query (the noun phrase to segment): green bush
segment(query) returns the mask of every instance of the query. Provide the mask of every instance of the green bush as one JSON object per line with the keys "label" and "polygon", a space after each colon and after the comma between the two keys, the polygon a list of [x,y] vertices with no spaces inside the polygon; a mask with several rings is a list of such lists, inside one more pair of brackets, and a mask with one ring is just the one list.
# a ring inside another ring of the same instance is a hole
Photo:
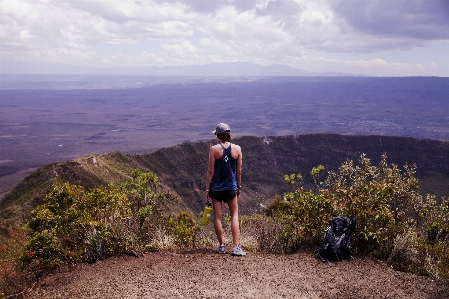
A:
{"label": "green bush", "polygon": [[283,243],[284,252],[290,252],[296,250],[301,246],[318,242],[322,236],[323,228],[328,223],[331,212],[331,203],[327,197],[322,194],[315,194],[301,189],[297,189],[293,192],[285,193],[283,197],[278,196],[271,200],[270,204],[265,210],[265,215],[275,220],[281,227],[278,237]]}
{"label": "green bush", "polygon": [[195,238],[198,232],[201,230],[202,226],[199,224],[197,222],[190,213],[184,211],[179,213],[177,217],[171,216],[167,217],[167,231],[170,236],[172,236],[175,241],[175,245],[185,248],[191,248],[195,246]]}
{"label": "green bush", "polygon": [[21,259],[25,266],[33,265],[41,267],[53,267],[63,263],[76,262],[83,259],[92,260],[93,240],[100,240],[105,245],[100,255],[96,254],[96,258],[102,258],[105,252],[110,253],[124,251],[129,242],[124,235],[120,233],[123,229],[123,220],[131,215],[127,196],[113,185],[85,190],[80,186],[72,185],[66,182],[55,181],[53,188],[44,199],[44,204],[37,207],[31,213],[31,218],[26,226],[29,231],[24,253]]}
{"label": "green bush", "polygon": [[[317,189],[313,191],[303,191],[303,178],[301,174],[284,175],[284,180],[293,186],[293,191],[274,198],[264,210],[265,215],[275,222],[276,232],[283,243],[283,252],[295,251],[298,247],[317,245],[323,236],[324,230],[334,216],[355,217],[357,225],[350,245],[358,252],[368,253],[385,260],[406,266],[403,270],[421,274],[426,273],[447,273],[449,250],[449,199],[443,200],[441,204],[436,203],[434,196],[428,195],[424,197],[420,195],[418,181],[414,176],[416,166],[404,165],[402,170],[394,164],[389,165],[385,153],[382,157],[378,167],[373,166],[368,158],[362,153],[356,166],[352,160],[345,161],[336,172],[329,172],[323,182],[318,181],[324,170],[321,165],[312,169],[311,174]],[[266,229],[260,226],[259,235],[267,235]],[[253,218],[260,222],[260,218]]]}
{"label": "green bush", "polygon": [[[46,196],[43,204],[35,208],[31,213],[31,219],[27,222],[28,237],[25,248],[20,260],[24,268],[28,267],[51,268],[64,263],[77,262],[83,260],[91,262],[101,259],[111,254],[126,252],[138,252],[144,249],[152,240],[154,233],[163,221],[160,205],[168,198],[173,198],[170,194],[162,191],[159,186],[157,175],[150,173],[144,173],[136,169],[131,175],[132,179],[120,185],[111,184],[105,187],[98,187],[86,190],[82,187],[56,180],[51,191]],[[187,221],[187,215],[183,215],[182,221]]]}
{"label": "green bush", "polygon": [[332,199],[334,210],[332,214],[355,217],[357,222],[357,229],[352,241],[353,245],[360,251],[372,252],[379,257],[385,258],[388,254],[393,241],[397,234],[405,231],[413,222],[416,215],[416,208],[421,199],[417,181],[413,176],[416,168],[405,165],[403,174],[397,166],[393,164],[389,166],[386,161],[386,155],[384,154],[378,167],[371,165],[370,160],[362,154],[356,167],[352,161],[347,161],[341,165],[338,172],[330,172],[323,185],[329,188],[328,196]]}

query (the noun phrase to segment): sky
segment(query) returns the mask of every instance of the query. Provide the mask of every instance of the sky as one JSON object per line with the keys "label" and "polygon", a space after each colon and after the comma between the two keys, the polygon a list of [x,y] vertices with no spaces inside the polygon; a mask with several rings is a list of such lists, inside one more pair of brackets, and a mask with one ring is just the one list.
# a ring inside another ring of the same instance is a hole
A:
{"label": "sky", "polygon": [[97,68],[119,67],[180,66],[201,65],[220,62],[248,62],[266,66],[280,64],[303,70],[315,72],[341,72],[374,76],[449,76],[449,0],[178,0],[0,0],[0,63],[10,62],[35,62],[58,63]]}

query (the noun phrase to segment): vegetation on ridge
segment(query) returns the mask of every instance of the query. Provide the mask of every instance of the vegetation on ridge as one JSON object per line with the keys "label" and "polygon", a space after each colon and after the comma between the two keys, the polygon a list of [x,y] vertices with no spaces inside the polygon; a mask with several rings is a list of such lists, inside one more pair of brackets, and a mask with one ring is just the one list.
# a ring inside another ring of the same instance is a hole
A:
{"label": "vegetation on ridge", "polygon": [[[338,215],[355,216],[358,222],[352,245],[356,253],[367,253],[387,261],[397,269],[441,277],[449,277],[449,197],[437,200],[436,196],[422,194],[416,178],[417,167],[406,163],[402,170],[395,164],[388,164],[386,155],[381,156],[378,166],[373,166],[366,155],[359,156],[358,164],[349,159],[334,170],[329,167],[329,161],[339,158],[339,152],[332,149],[316,150],[312,155],[323,156],[324,166],[311,167],[310,176],[284,174],[302,164],[301,171],[312,162],[298,150],[310,151],[300,137],[283,137],[275,144],[264,144],[257,138],[240,138],[238,144],[244,144],[247,151],[245,155],[245,187],[242,199],[243,205],[253,201],[266,206],[260,213],[249,213],[241,219],[242,244],[250,251],[285,253],[294,251],[303,246],[317,246],[324,229],[331,217]],[[207,152],[208,142],[185,144],[156,152],[152,155],[126,156],[119,153],[87,157],[67,165],[53,163],[50,170],[60,178],[45,193],[45,200],[32,211],[26,235],[18,230],[10,231],[6,243],[0,247],[1,290],[11,286],[17,272],[15,264],[38,272],[63,263],[98,260],[112,254],[126,252],[136,254],[146,250],[187,247],[210,247],[214,241],[208,233],[208,227],[202,229],[195,217],[199,209],[180,209],[179,201],[171,201],[170,205],[178,205],[175,211],[166,205],[164,198],[175,198],[179,194],[184,197],[178,199],[191,202],[191,207],[203,204],[203,198],[191,197],[185,194],[201,194],[202,161]],[[284,178],[294,189],[279,187],[270,201],[258,201],[257,192]],[[84,184],[79,169],[89,174],[90,187]],[[161,186],[161,180],[167,186],[174,187],[176,194]],[[44,192],[35,181],[35,192]],[[179,155],[186,150],[194,156]],[[342,140],[350,137],[330,136]],[[320,141],[320,136],[312,136],[315,140]],[[193,163],[196,169],[188,169]],[[143,170],[131,171],[137,167]],[[195,172],[193,178],[187,175]],[[114,183],[101,185],[109,181]],[[294,156],[291,148],[295,148]]]}
{"label": "vegetation on ridge", "polygon": [[166,204],[177,200],[177,196],[168,191],[164,191],[159,184],[158,178],[155,174],[137,169],[130,174],[131,179],[120,184],[112,183],[104,187],[95,187],[87,189],[82,186],[56,180],[51,190],[46,196],[43,203],[31,211],[31,218],[24,227],[19,240],[14,233],[10,235],[9,244],[0,248],[0,289],[8,289],[8,282],[14,281],[17,270],[26,270],[38,275],[48,270],[64,264],[76,263],[81,261],[92,262],[103,259],[113,254],[131,253],[137,256],[147,250],[161,249],[162,239],[171,238],[178,247],[193,247],[193,237],[200,228],[189,212],[181,212],[177,217],[164,212]]}
{"label": "vegetation on ridge", "polygon": [[[288,186],[283,180],[284,173],[305,172],[320,164],[328,171],[337,170],[342,160],[356,160],[361,153],[365,153],[376,165],[379,161],[381,154],[386,152],[390,163],[403,166],[406,162],[418,164],[415,176],[420,180],[420,194],[433,193],[438,201],[449,194],[449,142],[387,136],[349,136],[326,134],[308,134],[295,136],[274,136],[267,138],[253,137],[238,137],[233,140],[244,149],[244,175],[240,209],[243,214],[251,214],[259,209],[259,204],[267,204],[271,197],[288,190]],[[173,208],[178,212],[184,210],[194,213],[199,213],[203,207],[204,198],[203,194],[207,161],[208,148],[215,141],[210,140],[198,142],[189,142],[158,150],[149,154],[127,155],[116,152],[99,155],[83,156],[71,161],[53,163],[40,168],[25,179],[0,200],[0,239],[11,231],[17,231],[29,215],[30,211],[43,202],[43,199],[51,189],[55,178],[88,188],[99,186],[106,186],[111,182],[118,184],[130,179],[131,170],[138,168],[143,171],[155,173],[165,190],[170,189],[181,198]],[[304,176],[305,188],[310,188],[314,184],[311,177]]]}
{"label": "vegetation on ridge", "polygon": [[[317,246],[330,219],[338,215],[356,217],[357,225],[352,242],[353,249],[358,253],[366,253],[387,261],[393,266],[400,270],[443,278],[449,278],[449,197],[438,204],[432,195],[420,196],[418,181],[414,176],[415,166],[404,165],[403,171],[394,164],[389,165],[384,154],[378,166],[373,166],[368,158],[362,154],[357,165],[351,160],[342,163],[338,171],[330,171],[323,180],[319,180],[324,174],[324,166],[314,167],[310,173],[316,185],[315,190],[305,191],[302,174],[285,175],[284,179],[293,186],[293,191],[275,196],[261,214],[248,215],[241,219],[241,237],[243,245],[249,239],[247,248],[254,251],[282,253],[292,252],[302,247]],[[143,251],[163,248],[170,238],[170,248],[188,248],[210,246],[212,241],[206,237],[202,228],[190,213],[184,211],[175,216],[164,213],[160,204],[173,197],[159,188],[158,178],[155,174],[133,170],[131,180],[119,185],[111,184],[107,186],[88,189],[65,182],[55,181],[52,189],[47,195],[43,204],[34,209],[25,229],[27,233],[20,256],[14,260],[23,268],[41,271],[66,263],[78,262],[83,260],[92,262],[115,253],[131,253],[138,255]],[[12,272],[6,273],[3,269],[2,284],[6,284]],[[3,264],[7,248],[1,248]]]}
{"label": "vegetation on ridge", "polygon": [[[294,190],[275,197],[264,211],[269,220],[262,217],[249,217],[246,221],[247,230],[255,226],[260,237],[258,241],[263,244],[264,250],[279,252],[292,252],[303,246],[307,247],[318,244],[323,236],[323,231],[332,217],[339,216],[355,217],[357,225],[351,244],[356,253],[370,254],[382,260],[386,260],[397,269],[424,275],[449,278],[449,198],[443,199],[439,205],[433,195],[420,196],[418,181],[414,176],[416,166],[404,165],[403,171],[395,164],[388,165],[384,154],[378,166],[373,166],[368,158],[362,154],[356,166],[352,160],[348,160],[341,165],[338,171],[330,171],[321,183],[318,178],[324,171],[322,165],[312,169],[311,174],[317,184],[315,191],[305,191],[303,187],[303,179],[301,174],[286,175],[284,179],[294,186]],[[275,239],[273,235],[280,236]],[[272,234],[274,227],[276,232]]]}

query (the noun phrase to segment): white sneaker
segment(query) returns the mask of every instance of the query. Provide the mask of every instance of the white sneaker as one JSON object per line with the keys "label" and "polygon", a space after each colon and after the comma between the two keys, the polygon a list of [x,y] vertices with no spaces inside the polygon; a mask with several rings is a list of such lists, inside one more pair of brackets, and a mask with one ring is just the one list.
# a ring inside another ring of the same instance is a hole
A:
{"label": "white sneaker", "polygon": [[226,245],[223,244],[219,245],[218,249],[218,253],[220,254],[224,254],[226,253],[225,250],[225,246]]}
{"label": "white sneaker", "polygon": [[246,253],[242,250],[240,246],[236,246],[233,248],[232,255],[235,256],[246,256]]}

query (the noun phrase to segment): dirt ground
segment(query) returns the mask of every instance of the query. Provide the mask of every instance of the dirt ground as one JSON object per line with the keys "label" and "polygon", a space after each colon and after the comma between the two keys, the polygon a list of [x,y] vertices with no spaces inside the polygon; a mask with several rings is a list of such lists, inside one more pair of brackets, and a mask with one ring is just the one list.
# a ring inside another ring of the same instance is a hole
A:
{"label": "dirt ground", "polygon": [[331,267],[315,258],[312,252],[302,252],[290,255],[281,255],[250,253],[245,257],[235,257],[228,254],[220,255],[211,250],[194,250],[181,252],[160,252],[146,253],[143,257],[121,256],[112,258],[92,264],[80,264],[63,268],[40,279],[24,298],[407,298],[448,299],[449,282],[396,271],[382,262],[366,258],[357,258],[351,261],[343,261],[336,263]]}

